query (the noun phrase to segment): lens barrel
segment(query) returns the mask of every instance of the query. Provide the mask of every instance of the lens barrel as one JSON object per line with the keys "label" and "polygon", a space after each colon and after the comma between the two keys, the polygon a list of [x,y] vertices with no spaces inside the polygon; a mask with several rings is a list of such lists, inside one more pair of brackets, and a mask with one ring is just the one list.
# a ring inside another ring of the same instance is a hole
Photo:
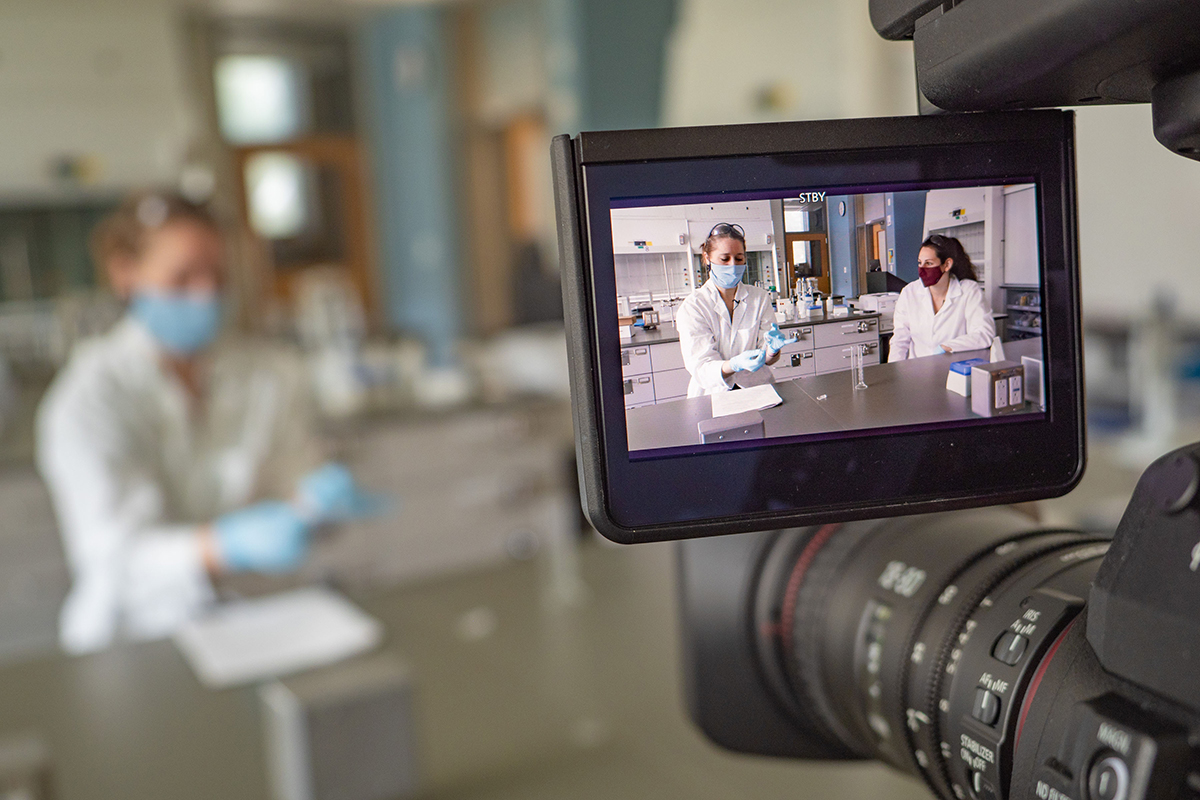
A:
{"label": "lens barrel", "polygon": [[1108,546],[1108,539],[1075,531],[1046,529],[1027,516],[1008,509],[787,530],[770,545],[761,567],[753,605],[755,641],[764,680],[787,713],[850,756],[879,759],[924,778],[936,795],[947,799],[1006,797],[1014,747],[1020,732],[1026,698],[1041,661],[1082,609],[1091,581]]}

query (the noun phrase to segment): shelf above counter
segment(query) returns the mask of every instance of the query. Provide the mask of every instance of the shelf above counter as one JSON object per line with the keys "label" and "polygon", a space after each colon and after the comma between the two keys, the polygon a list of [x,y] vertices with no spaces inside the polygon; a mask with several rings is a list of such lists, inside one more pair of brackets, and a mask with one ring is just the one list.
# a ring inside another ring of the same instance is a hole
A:
{"label": "shelf above counter", "polygon": [[[673,323],[661,323],[658,328],[652,331],[636,329],[632,340],[621,342],[621,348],[634,347],[643,347],[648,345],[679,341],[679,336]],[[820,325],[834,323],[845,323],[875,319],[881,316],[878,312],[858,312],[844,316],[814,315],[806,319],[800,318],[778,324],[781,330],[813,325]]]}

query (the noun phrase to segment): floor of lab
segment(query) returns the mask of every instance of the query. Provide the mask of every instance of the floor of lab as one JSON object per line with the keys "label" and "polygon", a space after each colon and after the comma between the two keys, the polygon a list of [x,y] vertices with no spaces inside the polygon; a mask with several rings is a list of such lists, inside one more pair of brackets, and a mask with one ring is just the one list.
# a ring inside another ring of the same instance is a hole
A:
{"label": "floor of lab", "polygon": [[[423,797],[471,800],[591,798],[716,800],[720,798],[929,798],[921,783],[877,764],[809,763],[730,754],[708,743],[684,714],[673,545],[662,544],[623,548],[588,539],[576,548],[548,546],[533,559],[351,596],[387,626],[384,655],[408,662],[415,690],[415,721]],[[243,798],[257,800],[268,795],[254,689],[204,693],[168,641],[126,647],[76,661],[56,656],[5,666],[0,691],[0,727],[45,734],[61,798]],[[1092,441],[1088,473],[1077,491],[1041,505],[1045,522],[1112,529],[1150,453],[1170,448]],[[1180,442],[1200,439],[1198,428],[1179,435]]]}
{"label": "floor of lab", "polygon": [[[676,616],[673,548],[667,544],[619,548],[589,541],[582,550],[581,569],[587,598],[578,604],[562,603],[546,559],[481,578],[427,587],[428,620],[450,632],[443,651],[413,652],[414,659],[434,665],[460,648],[489,647],[518,674],[512,694],[485,689],[458,705],[460,717],[429,720],[430,768],[438,797],[486,800],[573,798],[816,798],[929,798],[929,793],[919,781],[875,764],[809,763],[729,754],[708,743],[686,717],[682,702],[679,638]],[[1095,438],[1090,444],[1088,471],[1078,488],[1064,497],[1039,503],[1039,511],[1046,524],[1081,525],[1093,530],[1113,530],[1143,468],[1172,444]],[[530,737],[550,736],[546,750],[523,766],[500,768],[473,782],[447,784],[435,779],[438,774],[464,773],[454,754],[466,755],[449,742],[469,719],[499,719],[506,715],[496,704],[520,703],[539,697],[527,711]],[[1200,439],[1200,427],[1175,433],[1178,444]],[[524,570],[533,570],[534,580],[510,580]],[[526,684],[525,669],[538,672],[532,684]],[[506,617],[505,608],[518,612],[517,618]]]}
{"label": "floor of lab", "polygon": [[[672,547],[665,545],[620,548],[588,542],[581,553],[582,588],[555,573],[547,558],[469,579],[441,582],[410,593],[406,617],[422,627],[422,646],[410,655],[417,676],[426,670],[476,669],[481,662],[495,665],[492,681],[475,683],[468,697],[425,696],[417,707],[443,712],[417,720],[423,729],[423,759],[436,797],[466,800],[636,798],[703,800],[709,798],[929,798],[921,783],[876,764],[809,763],[729,754],[709,744],[687,719],[683,710]],[[429,691],[461,691],[466,682],[443,679],[429,684]],[[570,603],[575,588],[584,594]],[[476,777],[463,780],[446,779],[471,774]]]}

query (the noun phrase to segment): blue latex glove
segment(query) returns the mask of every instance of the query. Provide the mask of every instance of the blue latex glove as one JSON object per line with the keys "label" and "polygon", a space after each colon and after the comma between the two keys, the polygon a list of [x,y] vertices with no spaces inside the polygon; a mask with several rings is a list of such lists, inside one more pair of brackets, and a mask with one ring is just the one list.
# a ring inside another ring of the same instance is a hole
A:
{"label": "blue latex glove", "polygon": [[266,501],[226,514],[215,521],[213,529],[220,562],[227,569],[234,571],[251,571],[271,573],[290,571],[299,566],[307,553],[310,529],[291,504],[275,501]]}
{"label": "blue latex glove", "polygon": [[784,346],[799,341],[799,335],[794,335],[790,337],[785,337],[779,329],[778,324],[773,324],[765,336],[767,349],[772,355],[781,351]]}
{"label": "blue latex glove", "polygon": [[389,500],[383,496],[363,491],[357,484],[346,466],[336,463],[327,463],[300,479],[296,494],[296,506],[302,517],[313,524],[341,522],[373,516],[383,513],[390,505]]}
{"label": "blue latex glove", "polygon": [[764,365],[766,360],[767,355],[765,349],[759,348],[745,351],[727,360],[730,367],[734,372],[745,371],[752,372],[756,371]]}

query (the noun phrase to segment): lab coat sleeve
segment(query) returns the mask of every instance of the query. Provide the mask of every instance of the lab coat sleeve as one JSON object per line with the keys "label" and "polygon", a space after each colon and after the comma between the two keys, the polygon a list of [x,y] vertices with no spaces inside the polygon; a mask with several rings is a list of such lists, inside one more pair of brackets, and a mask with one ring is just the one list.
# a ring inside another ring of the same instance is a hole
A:
{"label": "lab coat sleeve", "polygon": [[248,500],[293,497],[298,479],[331,457],[319,433],[318,415],[312,390],[313,380],[304,362],[292,351],[274,348],[263,352],[255,369],[249,370],[251,384],[262,386],[252,394],[251,411],[247,416],[248,424],[263,430],[262,455],[255,463],[257,492]]}
{"label": "lab coat sleeve", "polygon": [[912,297],[910,292],[902,291],[900,296],[897,300],[893,316],[893,334],[891,339],[888,359],[889,363],[902,361],[908,358],[912,345],[912,328],[913,318]]}
{"label": "lab coat sleeve", "polygon": [[689,373],[707,393],[731,389],[733,385],[733,377],[723,375],[722,368],[725,361],[718,349],[716,334],[694,310],[681,307],[681,312],[676,322],[684,364]]}
{"label": "lab coat sleeve", "polygon": [[990,347],[996,333],[991,310],[985,301],[983,291],[978,284],[969,283],[970,288],[965,288],[962,296],[965,332],[949,341],[937,343],[948,347],[953,352],[983,349]]}
{"label": "lab coat sleeve", "polygon": [[74,582],[61,616],[60,637],[64,649],[78,654],[103,648],[122,632],[137,638],[164,636],[212,600],[213,590],[205,569],[197,526],[171,523],[163,518],[164,498],[158,483],[131,465],[127,438],[108,407],[69,384],[48,398],[38,418],[38,465],[51,493]]}

